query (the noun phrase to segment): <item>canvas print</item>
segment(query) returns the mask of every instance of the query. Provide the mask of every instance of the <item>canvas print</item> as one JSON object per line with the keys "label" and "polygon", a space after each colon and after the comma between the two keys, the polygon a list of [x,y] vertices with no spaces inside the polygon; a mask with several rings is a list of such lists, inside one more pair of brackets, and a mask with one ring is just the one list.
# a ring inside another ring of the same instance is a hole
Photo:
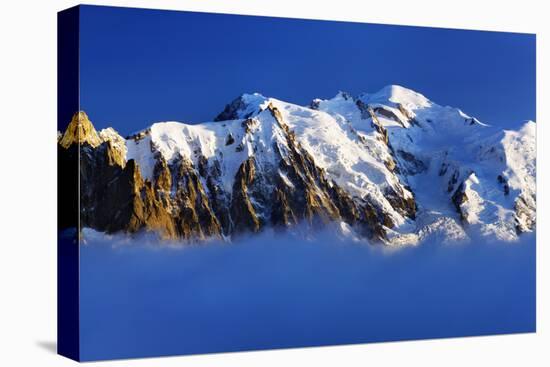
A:
{"label": "canvas print", "polygon": [[59,13],[58,195],[59,241],[59,353],[77,360],[96,360],[531,332],[535,331],[536,162],[535,35],[327,21],[91,6],[79,6]]}

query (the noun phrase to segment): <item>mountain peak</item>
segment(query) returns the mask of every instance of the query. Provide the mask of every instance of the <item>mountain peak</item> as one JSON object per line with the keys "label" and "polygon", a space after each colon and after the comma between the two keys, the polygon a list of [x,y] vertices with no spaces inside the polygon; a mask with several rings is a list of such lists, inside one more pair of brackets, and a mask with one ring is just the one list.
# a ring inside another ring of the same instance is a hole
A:
{"label": "mountain peak", "polygon": [[389,102],[392,104],[400,104],[412,108],[428,107],[432,105],[431,101],[423,95],[413,90],[397,85],[388,85],[373,94],[363,94],[360,98],[369,103],[377,103],[386,104]]}
{"label": "mountain peak", "polygon": [[353,99],[353,96],[349,93],[345,91],[341,91],[340,89],[333,99],[342,99],[346,100]]}
{"label": "mountain peak", "polygon": [[[88,177],[83,177],[84,187],[89,187],[91,194],[86,196],[84,225],[98,230],[135,232],[142,229],[155,231],[170,238],[198,239],[258,231],[268,227],[289,226],[302,222],[312,225],[342,222],[356,230],[358,237],[398,245],[419,243],[436,230],[453,239],[467,239],[471,230],[509,241],[516,240],[520,233],[532,231],[536,225],[536,126],[534,122],[526,122],[521,129],[495,132],[457,108],[437,105],[415,91],[396,85],[390,85],[373,94],[364,94],[355,98],[343,92],[328,100],[314,99],[310,108],[254,93],[241,95],[234,99],[216,119],[222,123],[187,124],[171,121],[154,124],[140,133],[125,139],[109,128],[96,132],[87,115],[82,111],[75,114],[60,142],[63,147],[86,143],[86,153],[79,157]],[[61,155],[76,153],[73,149],[61,149]],[[121,195],[134,201],[120,202]]]}
{"label": "mountain peak", "polygon": [[244,93],[225,106],[224,110],[214,118],[214,121],[223,121],[247,118],[261,110],[263,105],[270,99],[259,93],[251,93],[253,94]]}
{"label": "mountain peak", "polygon": [[239,97],[247,101],[252,101],[265,100],[268,98],[259,93],[260,92],[256,92],[252,93],[244,93]]}
{"label": "mountain peak", "polygon": [[59,144],[65,148],[70,147],[73,143],[82,144],[86,143],[95,148],[100,145],[102,141],[101,139],[87,115],[84,111],[78,111],[73,116],[65,132],[59,142]]}

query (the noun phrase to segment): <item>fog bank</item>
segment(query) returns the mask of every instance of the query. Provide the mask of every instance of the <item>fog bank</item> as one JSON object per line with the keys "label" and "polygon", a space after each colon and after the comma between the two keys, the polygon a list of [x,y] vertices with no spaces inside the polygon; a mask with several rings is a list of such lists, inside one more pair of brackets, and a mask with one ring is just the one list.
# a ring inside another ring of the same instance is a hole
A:
{"label": "fog bank", "polygon": [[306,241],[299,235],[266,233],[231,244],[215,243],[174,248],[158,246],[149,237],[130,242],[119,236],[88,235],[86,245],[81,246],[81,346],[83,359],[100,359],[290,347],[535,331],[535,235],[525,235],[516,243],[486,243],[486,239],[475,239],[468,243],[442,245],[433,241],[395,251],[347,240],[329,229]]}

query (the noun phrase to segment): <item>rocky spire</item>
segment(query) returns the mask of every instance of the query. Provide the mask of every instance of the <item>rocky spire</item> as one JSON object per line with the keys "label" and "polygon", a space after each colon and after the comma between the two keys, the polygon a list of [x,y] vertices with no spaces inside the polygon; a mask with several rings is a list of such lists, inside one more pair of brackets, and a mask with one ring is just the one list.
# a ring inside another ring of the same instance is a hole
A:
{"label": "rocky spire", "polygon": [[102,141],[89,118],[84,111],[79,111],[73,115],[72,119],[68,126],[59,143],[63,147],[66,149],[74,143],[81,144],[87,143],[94,148],[100,145]]}

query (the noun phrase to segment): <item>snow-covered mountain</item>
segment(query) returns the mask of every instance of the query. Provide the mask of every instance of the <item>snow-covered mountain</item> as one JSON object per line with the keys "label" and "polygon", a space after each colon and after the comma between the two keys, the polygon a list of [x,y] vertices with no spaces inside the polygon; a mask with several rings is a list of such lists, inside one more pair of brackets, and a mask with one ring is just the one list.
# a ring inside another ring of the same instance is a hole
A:
{"label": "snow-covered mountain", "polygon": [[342,91],[330,100],[314,99],[309,106],[301,106],[256,94],[244,94],[232,102],[211,122],[188,124],[177,122],[161,122],[124,139],[110,127],[97,133],[84,112],[78,112],[58,143],[61,156],[76,156],[80,147],[81,225],[105,232],[155,231],[165,238],[204,239],[211,237],[229,238],[269,227],[284,229],[302,222],[311,229],[333,221],[345,233],[374,242],[390,244],[415,244],[428,236],[441,236],[442,240],[464,239],[472,232],[512,241],[523,232],[535,230],[536,125],[528,121],[517,131],[501,130],[487,125],[455,108],[441,106],[411,90],[393,84],[373,94],[364,94],[354,97]]}

